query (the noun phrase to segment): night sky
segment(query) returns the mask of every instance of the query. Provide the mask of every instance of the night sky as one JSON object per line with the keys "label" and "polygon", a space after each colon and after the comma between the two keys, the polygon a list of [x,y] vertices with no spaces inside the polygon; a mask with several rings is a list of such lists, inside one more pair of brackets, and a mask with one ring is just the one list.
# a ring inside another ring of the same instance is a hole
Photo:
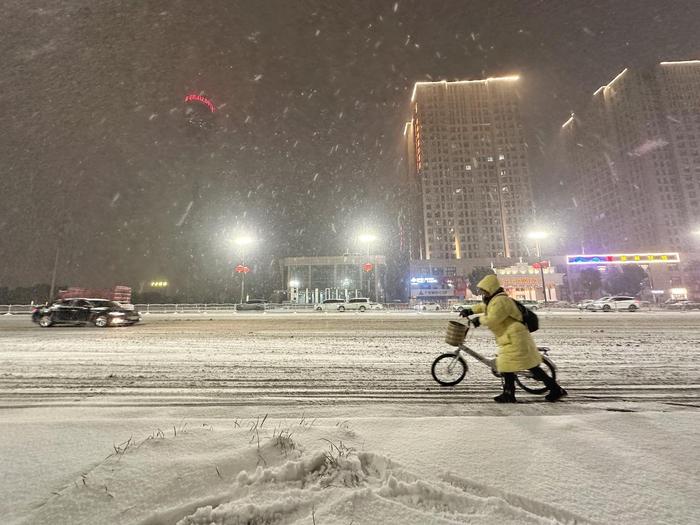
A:
{"label": "night sky", "polygon": [[[560,182],[566,179],[553,153],[558,129],[571,110],[583,108],[593,92],[625,67],[651,65],[658,61],[700,58],[700,2],[667,0],[561,1],[265,1],[57,1],[5,0],[0,20],[0,287],[50,281],[56,247],[60,246],[58,281],[62,284],[108,285],[119,283],[134,284],[161,276],[180,283],[193,276],[201,281],[221,282],[239,257],[230,239],[244,229],[259,239],[248,258],[260,267],[274,267],[279,257],[290,255],[332,255],[359,248],[352,241],[359,229],[374,229],[383,239],[379,251],[396,250],[397,188],[403,173],[402,129],[409,115],[409,96],[415,81],[471,79],[517,73],[522,76],[524,111],[530,131],[534,183],[541,215],[553,219],[564,232],[567,203]],[[188,92],[205,94],[218,106],[208,130],[188,125],[183,99]]]}

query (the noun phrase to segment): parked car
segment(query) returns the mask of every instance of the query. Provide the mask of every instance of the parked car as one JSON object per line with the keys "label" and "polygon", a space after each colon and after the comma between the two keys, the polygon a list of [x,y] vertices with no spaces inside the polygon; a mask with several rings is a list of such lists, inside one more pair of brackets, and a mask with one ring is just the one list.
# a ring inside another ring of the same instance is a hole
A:
{"label": "parked car", "polygon": [[125,325],[130,325],[140,321],[142,316],[136,310],[124,308],[119,302],[102,299],[76,298],[58,300],[50,305],[36,307],[32,313],[32,320],[45,328],[55,325],[63,324],[82,325],[91,323],[98,327]]}
{"label": "parked car", "polygon": [[317,311],[338,311],[340,306],[344,306],[347,302],[343,299],[327,299],[316,305],[313,308]]}
{"label": "parked car", "polygon": [[632,312],[638,310],[641,306],[641,302],[633,297],[627,296],[608,296],[597,300],[588,305],[586,309],[590,311],[628,311]]}
{"label": "parked car", "polygon": [[236,305],[236,311],[263,311],[266,309],[267,301],[260,299],[252,299]]}
{"label": "parked car", "polygon": [[414,309],[421,311],[440,311],[442,307],[439,303],[433,302],[428,302],[426,303],[421,303],[414,305]]}
{"label": "parked car", "polygon": [[666,309],[671,310],[678,310],[683,311],[700,309],[700,303],[687,300],[679,300],[672,303],[666,304]]}
{"label": "parked car", "polygon": [[576,307],[580,310],[586,310],[588,306],[594,302],[594,300],[590,299],[588,300],[583,300],[578,303],[577,303]]}
{"label": "parked car", "polygon": [[526,307],[534,311],[538,310],[541,304],[537,301],[531,300],[521,300],[520,302]]}
{"label": "parked car", "polygon": [[353,298],[345,303],[338,306],[338,311],[358,311],[363,312],[367,310],[372,309],[372,303],[369,298]]}
{"label": "parked car", "polygon": [[452,306],[452,311],[456,312],[460,312],[464,309],[467,308],[471,308],[483,301],[479,300],[467,300],[463,302]]}

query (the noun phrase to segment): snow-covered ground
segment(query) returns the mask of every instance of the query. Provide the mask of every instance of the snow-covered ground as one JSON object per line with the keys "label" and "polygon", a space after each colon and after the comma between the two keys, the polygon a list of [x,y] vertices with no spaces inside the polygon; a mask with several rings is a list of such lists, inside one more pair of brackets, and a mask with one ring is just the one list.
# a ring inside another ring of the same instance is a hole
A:
{"label": "snow-covered ground", "polygon": [[[605,314],[556,312],[543,315],[537,342],[551,347],[562,382],[571,394],[564,403],[548,404],[540,397],[519,393],[519,404],[504,407],[490,401],[501,385],[481,364],[473,361],[465,382],[453,388],[439,387],[429,375],[431,360],[449,348],[442,342],[446,321],[455,314],[279,314],[148,316],[143,325],[119,329],[71,328],[39,329],[22,316],[0,318],[0,453],[0,514],[3,523],[319,523],[700,523],[696,494],[700,479],[700,417],[700,315],[659,313]],[[479,330],[469,345],[487,354],[494,349],[488,333]]]}

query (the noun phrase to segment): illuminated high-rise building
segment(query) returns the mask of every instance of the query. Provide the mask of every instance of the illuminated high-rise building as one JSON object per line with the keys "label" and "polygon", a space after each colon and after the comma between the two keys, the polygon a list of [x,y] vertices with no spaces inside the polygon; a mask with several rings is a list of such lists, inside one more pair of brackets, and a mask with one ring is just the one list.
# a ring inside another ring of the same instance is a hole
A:
{"label": "illuminated high-rise building", "polygon": [[533,223],[533,206],[527,148],[520,111],[519,78],[512,76],[471,81],[445,82],[417,82],[411,99],[412,117],[404,129],[408,164],[406,209],[408,214],[406,237],[411,259],[467,259],[527,256],[526,229]]}
{"label": "illuminated high-rise building", "polygon": [[663,62],[652,68],[636,70],[626,69],[594,93],[589,107],[580,114],[574,114],[562,126],[567,168],[573,189],[577,220],[582,244],[589,251],[630,250],[687,250],[692,233],[700,224],[700,61]]}

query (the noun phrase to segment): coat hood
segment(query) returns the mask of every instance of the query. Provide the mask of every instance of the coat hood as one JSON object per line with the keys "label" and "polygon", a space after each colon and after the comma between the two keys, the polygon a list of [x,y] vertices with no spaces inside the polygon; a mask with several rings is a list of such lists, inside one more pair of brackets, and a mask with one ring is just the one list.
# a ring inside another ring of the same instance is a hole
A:
{"label": "coat hood", "polygon": [[498,290],[502,287],[496,275],[492,274],[489,274],[482,279],[477,285],[477,287],[484,290],[490,294],[488,295],[493,295]]}

